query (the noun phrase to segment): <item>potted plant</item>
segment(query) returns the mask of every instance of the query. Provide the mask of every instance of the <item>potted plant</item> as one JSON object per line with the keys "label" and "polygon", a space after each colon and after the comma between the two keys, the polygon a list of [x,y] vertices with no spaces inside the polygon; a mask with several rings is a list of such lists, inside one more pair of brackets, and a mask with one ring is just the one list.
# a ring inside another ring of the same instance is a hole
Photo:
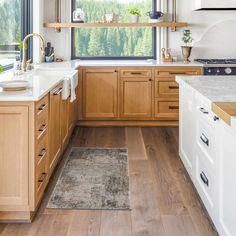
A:
{"label": "potted plant", "polygon": [[136,23],[139,22],[139,18],[141,15],[141,11],[137,8],[132,8],[128,10],[128,11],[131,16],[131,21],[132,23]]}
{"label": "potted plant", "polygon": [[192,45],[191,44],[193,41],[192,34],[190,29],[185,29],[183,32],[182,41],[184,44],[184,46],[182,46],[182,54],[184,58],[184,63],[188,63],[190,62],[189,58],[191,54],[192,49]]}
{"label": "potted plant", "polygon": [[4,72],[3,71],[3,67],[0,63],[0,73]]}

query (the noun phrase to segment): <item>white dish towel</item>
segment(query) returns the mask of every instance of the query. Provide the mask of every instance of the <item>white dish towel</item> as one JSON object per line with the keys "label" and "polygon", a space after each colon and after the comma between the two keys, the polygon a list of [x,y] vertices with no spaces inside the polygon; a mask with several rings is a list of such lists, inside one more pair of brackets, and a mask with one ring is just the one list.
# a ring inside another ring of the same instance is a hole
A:
{"label": "white dish towel", "polygon": [[78,85],[78,72],[76,71],[72,72],[74,73],[68,74],[68,75],[64,77],[63,87],[62,98],[63,100],[67,100],[70,95],[70,101],[71,103],[75,101],[76,99],[76,93],[75,91]]}

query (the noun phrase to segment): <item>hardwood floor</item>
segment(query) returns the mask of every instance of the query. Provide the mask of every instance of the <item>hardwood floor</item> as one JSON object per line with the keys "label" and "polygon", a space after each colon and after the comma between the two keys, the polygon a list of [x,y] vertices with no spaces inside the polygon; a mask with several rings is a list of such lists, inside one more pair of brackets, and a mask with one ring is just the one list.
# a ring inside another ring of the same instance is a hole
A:
{"label": "hardwood floor", "polygon": [[214,230],[202,206],[187,174],[178,156],[178,129],[169,127],[146,127],[144,128],[81,128],[77,129],[65,154],[67,155],[71,146],[96,147],[128,147],[129,151],[130,196],[132,211],[97,211],[87,210],[53,210],[45,209],[45,207],[64,163],[64,158],[61,162],[47,189],[37,216],[32,224],[0,224],[0,236],[4,235],[8,236],[15,235],[19,236],[34,235],[44,236],[48,235],[67,236],[171,236],[211,236],[218,235]]}

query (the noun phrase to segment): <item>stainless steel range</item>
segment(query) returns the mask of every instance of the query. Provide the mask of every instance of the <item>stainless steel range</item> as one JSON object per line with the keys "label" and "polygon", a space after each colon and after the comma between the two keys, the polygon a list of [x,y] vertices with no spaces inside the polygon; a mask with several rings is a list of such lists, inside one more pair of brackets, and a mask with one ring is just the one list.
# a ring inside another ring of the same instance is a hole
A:
{"label": "stainless steel range", "polygon": [[196,61],[203,64],[204,66],[204,75],[236,75],[236,59],[197,59],[194,61]]}

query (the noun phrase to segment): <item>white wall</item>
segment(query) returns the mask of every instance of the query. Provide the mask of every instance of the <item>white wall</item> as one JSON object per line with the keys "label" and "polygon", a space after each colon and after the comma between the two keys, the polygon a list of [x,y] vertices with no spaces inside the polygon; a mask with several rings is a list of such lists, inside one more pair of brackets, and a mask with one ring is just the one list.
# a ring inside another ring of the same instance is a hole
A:
{"label": "white wall", "polygon": [[[214,58],[225,58],[227,57],[236,58],[236,11],[216,11],[212,12],[202,11],[191,11],[194,7],[194,0],[177,0],[177,17],[178,21],[184,21],[189,22],[195,41],[192,57],[207,58],[209,57]],[[68,60],[70,59],[71,50],[70,39],[70,30],[64,28],[61,33],[57,33],[52,29],[44,29],[43,31],[46,41],[52,42],[56,52],[56,56],[60,56]],[[179,28],[177,32],[170,32],[162,37],[162,46],[167,46],[172,48],[173,54],[181,58],[181,35],[183,29]],[[55,18],[54,13],[54,9],[55,1],[44,0],[44,21],[53,22]],[[65,22],[70,20],[70,0],[62,0],[62,21]],[[171,13],[171,0],[169,0],[169,6],[166,6],[166,0],[163,0],[163,5],[162,9],[168,9]],[[37,1],[41,0],[34,0]]]}
{"label": "white wall", "polygon": [[[194,7],[194,0],[177,0],[178,4],[177,8],[178,18],[179,21],[185,21],[189,23],[193,33],[193,36],[195,40],[193,53],[192,57],[197,58],[231,58],[236,58],[236,11],[191,11]],[[180,28],[177,33],[170,33],[169,40],[169,45],[173,50],[176,54],[181,55],[180,49],[181,43],[181,35],[182,31]]]}

